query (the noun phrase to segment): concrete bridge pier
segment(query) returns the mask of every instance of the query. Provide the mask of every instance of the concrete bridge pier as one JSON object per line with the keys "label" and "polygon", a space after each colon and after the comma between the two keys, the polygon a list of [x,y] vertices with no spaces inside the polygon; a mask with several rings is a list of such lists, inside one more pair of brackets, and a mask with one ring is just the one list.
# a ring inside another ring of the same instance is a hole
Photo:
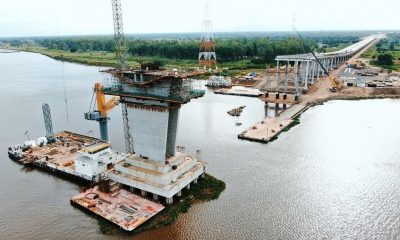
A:
{"label": "concrete bridge pier", "polygon": [[294,78],[296,93],[296,95],[299,95],[300,91],[299,86],[299,62],[300,61],[296,60],[294,66]]}
{"label": "concrete bridge pier", "polygon": [[276,69],[276,90],[278,93],[280,86],[280,62],[278,59]]}
{"label": "concrete bridge pier", "polygon": [[305,85],[304,87],[307,91],[308,87],[309,74],[310,70],[310,63],[308,60],[306,63],[305,78]]}
{"label": "concrete bridge pier", "polygon": [[312,61],[311,66],[312,64],[311,69],[311,84],[314,84],[314,80],[316,75],[316,62],[314,61]]}
{"label": "concrete bridge pier", "polygon": [[286,64],[285,75],[285,91],[286,93],[288,88],[289,74],[289,67],[290,65],[288,60]]}

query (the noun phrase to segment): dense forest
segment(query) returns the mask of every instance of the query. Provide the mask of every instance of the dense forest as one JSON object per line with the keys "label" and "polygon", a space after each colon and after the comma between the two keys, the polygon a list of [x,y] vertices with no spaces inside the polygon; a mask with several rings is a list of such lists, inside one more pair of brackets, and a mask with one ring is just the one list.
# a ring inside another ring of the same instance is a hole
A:
{"label": "dense forest", "polygon": [[[257,64],[266,63],[272,63],[277,55],[303,53],[312,48],[322,52],[325,49],[317,49],[319,43],[323,42],[324,46],[335,47],[342,43],[350,43],[358,41],[360,34],[346,35],[338,34],[322,35],[315,33],[305,33],[304,35],[306,40],[304,42],[292,34],[286,34],[266,36],[254,34],[232,35],[226,34],[222,36],[216,37],[216,47],[217,57],[219,62],[224,62],[248,59],[253,63]],[[129,55],[136,56],[147,56],[174,59],[190,60],[197,59],[200,42],[191,35],[185,35],[174,38],[170,36],[166,37],[156,35],[151,38],[140,38],[127,35],[127,50]],[[0,40],[0,42],[8,44],[12,46],[35,45],[47,48],[67,51],[72,52],[114,52],[114,41],[112,36],[83,36],[81,37],[44,37],[26,38],[6,39]]]}

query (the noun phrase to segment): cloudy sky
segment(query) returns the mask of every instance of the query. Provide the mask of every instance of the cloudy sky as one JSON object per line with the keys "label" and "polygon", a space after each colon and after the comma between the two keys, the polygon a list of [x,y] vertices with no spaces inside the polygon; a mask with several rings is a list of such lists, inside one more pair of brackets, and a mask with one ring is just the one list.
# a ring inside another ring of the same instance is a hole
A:
{"label": "cloudy sky", "polygon": [[[301,31],[306,30],[320,31],[325,30],[383,30],[400,29],[400,22],[399,18],[400,0],[382,0],[378,1],[366,0],[337,0],[333,1],[305,0],[209,0],[210,13],[213,23],[214,31],[222,32],[227,31],[288,31],[292,29],[292,20],[295,15],[297,29]],[[110,0],[0,0],[0,37],[21,36],[66,35],[109,34],[113,32],[111,8]],[[201,22],[204,15],[205,0],[122,0],[125,33],[199,32],[201,28]]]}

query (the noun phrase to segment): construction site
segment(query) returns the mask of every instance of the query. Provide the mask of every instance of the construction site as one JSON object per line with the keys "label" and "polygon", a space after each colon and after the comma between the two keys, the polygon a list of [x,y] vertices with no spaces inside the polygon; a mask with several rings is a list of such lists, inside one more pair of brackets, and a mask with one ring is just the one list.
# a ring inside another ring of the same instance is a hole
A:
{"label": "construction site", "polygon": [[[256,97],[265,104],[266,115],[264,119],[238,134],[237,138],[264,143],[272,141],[283,131],[295,123],[298,116],[312,106],[328,100],[360,97],[365,98],[381,96],[399,95],[393,88],[400,87],[398,82],[381,79],[363,81],[364,86],[357,86],[358,81],[348,74],[350,66],[366,50],[385,36],[381,34],[373,35],[364,38],[360,41],[338,51],[325,53],[315,53],[311,48],[309,54],[276,56],[276,68],[272,70],[267,66],[263,77],[256,73],[250,73],[243,77],[226,78],[218,75],[217,57],[210,19],[206,16],[204,21],[198,60],[200,66],[191,70],[173,69],[162,69],[157,66],[142,66],[138,69],[127,65],[125,61],[126,49],[123,27],[121,0],[112,0],[117,68],[101,70],[107,77],[95,85],[89,111],[82,114],[86,120],[99,122],[100,138],[91,137],[67,131],[54,133],[49,104],[42,105],[46,136],[9,147],[8,154],[11,159],[26,165],[31,165],[88,183],[90,187],[86,187],[70,199],[71,203],[113,223],[127,231],[133,231],[181,197],[183,191],[189,191],[193,185],[205,178],[207,164],[202,159],[200,149],[188,155],[184,146],[177,146],[177,136],[180,108],[192,100],[203,97],[206,93],[195,78],[205,74],[213,73],[206,85],[215,89],[212,93],[235,96]],[[119,105],[122,109],[123,126],[125,149],[124,153],[113,150],[108,132],[109,112]],[[240,117],[245,105],[228,111],[231,116]],[[273,116],[268,115],[268,111],[274,111]],[[367,88],[381,86],[381,89]]]}
{"label": "construction site", "polygon": [[[188,155],[184,146],[176,146],[176,140],[179,112],[182,105],[189,103],[191,99],[203,97],[205,91],[197,88],[192,78],[205,72],[206,70],[185,71],[152,69],[142,67],[141,69],[131,69],[125,63],[126,52],[122,20],[121,0],[112,0],[112,5],[115,33],[117,68],[103,70],[107,75],[103,82],[95,84],[89,112],[84,113],[84,119],[99,122],[100,139],[66,131],[54,133],[49,104],[43,104],[42,109],[47,136],[9,147],[8,154],[11,159],[26,165],[32,165],[70,178],[90,183],[91,188],[83,188],[81,193],[71,198],[71,203],[91,212],[119,226],[126,231],[132,231],[165,208],[162,204],[173,204],[174,198],[181,197],[184,189],[189,191],[192,184],[197,184],[200,178],[205,178],[206,163],[201,160],[201,151],[197,150],[194,155]],[[108,131],[109,111],[120,104],[122,108],[124,135],[126,149],[125,153],[116,152],[111,147]],[[211,61],[213,56],[205,55],[203,61]]]}

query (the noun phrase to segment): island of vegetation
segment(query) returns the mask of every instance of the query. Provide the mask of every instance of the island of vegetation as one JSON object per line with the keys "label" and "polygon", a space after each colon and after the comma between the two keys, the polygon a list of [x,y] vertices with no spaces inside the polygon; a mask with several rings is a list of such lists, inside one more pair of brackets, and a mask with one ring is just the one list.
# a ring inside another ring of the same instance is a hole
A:
{"label": "island of vegetation", "polygon": [[205,174],[205,177],[200,179],[197,184],[193,184],[189,190],[186,189],[182,191],[182,196],[175,199],[174,204],[166,205],[164,210],[156,215],[151,219],[146,222],[131,232],[127,232],[122,230],[113,224],[109,224],[106,220],[99,218],[100,229],[103,233],[112,235],[117,234],[123,234],[130,235],[139,233],[147,230],[156,229],[174,223],[178,219],[179,215],[188,211],[190,207],[194,204],[200,203],[218,199],[220,195],[226,188],[226,184],[222,181],[208,174]]}

